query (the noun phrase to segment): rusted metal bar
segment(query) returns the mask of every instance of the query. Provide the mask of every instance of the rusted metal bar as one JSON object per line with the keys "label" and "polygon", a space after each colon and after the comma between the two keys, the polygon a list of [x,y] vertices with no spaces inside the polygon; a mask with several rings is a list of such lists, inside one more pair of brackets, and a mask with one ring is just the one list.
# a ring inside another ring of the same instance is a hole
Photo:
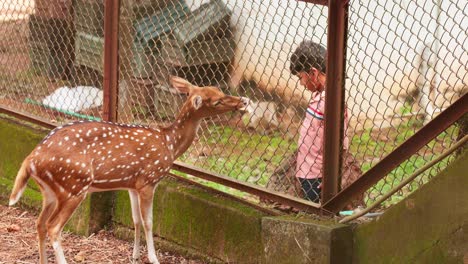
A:
{"label": "rusted metal bar", "polygon": [[324,154],[322,196],[322,203],[328,201],[338,193],[339,189],[339,184],[341,161],[343,130],[344,89],[345,61],[346,58],[345,53],[347,17],[346,7],[343,3],[343,0],[329,0],[327,52],[327,75],[325,105]]}
{"label": "rusted metal bar", "polygon": [[310,3],[314,4],[327,6],[328,4],[328,0],[296,0],[302,2]]}
{"label": "rusted metal bar", "polygon": [[403,143],[360,177],[360,178],[323,205],[324,208],[333,212],[337,212],[343,208],[358,195],[362,193],[375,184],[394,169],[401,163],[409,158],[454,123],[465,114],[468,113],[468,93],[463,96],[442,112]]}
{"label": "rusted metal bar", "polygon": [[445,151],[436,158],[430,161],[417,170],[412,174],[408,177],[404,179],[396,186],[379,198],[373,203],[367,207],[363,210],[356,213],[350,216],[346,217],[339,221],[339,223],[345,223],[362,216],[369,212],[378,206],[416,178],[417,177],[430,168],[431,168],[451,154],[455,151],[463,147],[467,143],[468,139],[468,135],[466,135],[458,141],[447,150]]}
{"label": "rusted metal bar", "polygon": [[117,121],[117,108],[118,86],[119,77],[118,48],[119,21],[120,5],[120,0],[105,0],[104,21],[104,59],[103,82],[103,120],[114,122]]}
{"label": "rusted metal bar", "polygon": [[57,125],[41,118],[17,111],[8,108],[3,106],[0,106],[0,113],[3,113],[17,118],[23,120],[36,124],[49,129],[53,129],[57,127]]}
{"label": "rusted metal bar", "polygon": [[264,198],[305,211],[318,214],[329,215],[330,213],[321,208],[319,204],[310,202],[302,199],[286,195],[251,184],[210,172],[204,170],[182,162],[176,161],[173,166],[173,169],[182,172],[207,180],[214,182],[242,191],[259,196],[259,197]]}

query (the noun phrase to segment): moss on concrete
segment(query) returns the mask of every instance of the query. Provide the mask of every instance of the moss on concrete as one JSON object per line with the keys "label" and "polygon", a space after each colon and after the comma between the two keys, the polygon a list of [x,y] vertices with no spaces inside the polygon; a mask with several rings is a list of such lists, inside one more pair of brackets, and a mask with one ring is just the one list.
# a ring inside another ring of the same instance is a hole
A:
{"label": "moss on concrete", "polygon": [[466,152],[456,160],[451,163],[449,167],[400,203],[392,207],[382,216],[378,219],[369,223],[358,226],[355,230],[355,236],[354,263],[429,263],[463,263],[463,258],[468,256],[468,237],[467,233],[468,219],[468,152]]}
{"label": "moss on concrete", "polygon": [[338,224],[331,221],[325,221],[307,218],[307,217],[296,218],[290,217],[264,217],[262,220],[262,239],[265,254],[263,262],[266,263],[333,263],[342,264],[351,262],[352,248],[352,232],[350,227],[342,224]]}
{"label": "moss on concrete", "polygon": [[[24,159],[42,139],[46,135],[47,131],[33,128],[24,124],[19,124],[12,120],[8,119],[0,118],[0,141],[0,195],[6,203],[12,189],[16,175]],[[21,200],[21,202],[25,207],[37,210],[41,205],[41,196],[37,186],[33,181],[29,181],[28,184],[29,188],[26,189]]]}
{"label": "moss on concrete", "polygon": [[[218,196],[194,186],[186,185],[167,178],[161,181],[155,192],[154,213],[154,230],[157,235],[167,240],[201,251],[210,256],[226,261],[232,262],[255,263],[259,262],[262,254],[261,237],[261,219],[264,214],[252,208],[224,197]],[[119,192],[116,197],[114,219],[117,223],[132,227],[131,211],[128,194],[124,192]]]}
{"label": "moss on concrete", "polygon": [[[226,263],[226,262],[209,256],[201,252],[175,243],[161,238],[156,236],[154,239],[156,249],[175,253],[183,256],[187,258],[193,259],[200,260],[206,263],[217,264]],[[120,238],[128,241],[133,243],[134,237],[134,229],[126,226],[114,225],[113,228],[113,232],[116,236]],[[142,239],[142,245],[146,243]],[[144,238],[144,236],[141,237]]]}

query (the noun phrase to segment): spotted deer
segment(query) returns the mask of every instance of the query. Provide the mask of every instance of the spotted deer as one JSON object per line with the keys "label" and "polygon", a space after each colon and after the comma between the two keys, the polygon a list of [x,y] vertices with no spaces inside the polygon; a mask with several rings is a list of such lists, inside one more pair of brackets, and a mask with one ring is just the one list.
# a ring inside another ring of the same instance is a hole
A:
{"label": "spotted deer", "polygon": [[179,77],[171,77],[171,83],[179,92],[189,95],[174,123],[166,127],[153,128],[141,126],[117,124],[106,122],[95,122],[81,121],[58,127],[49,133],[23,162],[16,178],[9,204],[14,205],[20,198],[30,177],[39,185],[43,198],[43,207],[37,221],[37,226],[40,263],[47,263],[45,239],[48,234],[53,247],[57,263],[66,263],[61,243],[61,230],[72,214],[88,193],[113,190],[128,190],[131,202],[132,214],[135,229],[133,258],[136,262],[139,258],[140,229],[143,224],[148,250],[148,258],[151,263],[159,263],[154,248],[152,228],[152,214],[154,190],[158,182],[170,169],[175,159],[185,152],[194,140],[201,119],[230,111],[241,110],[247,106],[249,99],[225,95],[215,87],[198,87]]}

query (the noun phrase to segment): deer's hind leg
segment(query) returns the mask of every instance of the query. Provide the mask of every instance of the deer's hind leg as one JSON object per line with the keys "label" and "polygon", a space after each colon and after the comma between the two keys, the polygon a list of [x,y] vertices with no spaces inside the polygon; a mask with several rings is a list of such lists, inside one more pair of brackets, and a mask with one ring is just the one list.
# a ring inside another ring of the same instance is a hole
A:
{"label": "deer's hind leg", "polygon": [[61,233],[64,226],[71,216],[75,210],[84,199],[86,195],[82,194],[77,196],[72,196],[66,199],[57,198],[57,205],[53,213],[49,218],[47,222],[47,228],[50,240],[52,244],[56,258],[56,263],[61,264],[65,264],[66,262],[65,258],[61,244]]}
{"label": "deer's hind leg", "polygon": [[53,212],[56,205],[56,198],[54,194],[42,186],[38,185],[40,186],[43,198],[43,205],[42,210],[37,220],[38,243],[39,247],[40,264],[47,264],[46,244],[46,240],[47,232],[46,223],[49,218]]}
{"label": "deer's hind leg", "polygon": [[139,247],[140,245],[141,225],[142,223],[141,218],[139,201],[138,197],[138,193],[134,190],[129,190],[129,194],[131,205],[132,214],[132,218],[134,223],[135,232],[134,237],[134,244],[133,253],[132,257],[135,263],[139,258],[140,256],[140,251]]}
{"label": "deer's hind leg", "polygon": [[147,244],[148,256],[149,261],[154,264],[159,264],[156,254],[155,250],[152,230],[153,220],[153,202],[155,186],[153,185],[147,185],[138,191],[138,195],[140,208],[141,218],[143,222],[144,232],[145,230],[145,236]]}

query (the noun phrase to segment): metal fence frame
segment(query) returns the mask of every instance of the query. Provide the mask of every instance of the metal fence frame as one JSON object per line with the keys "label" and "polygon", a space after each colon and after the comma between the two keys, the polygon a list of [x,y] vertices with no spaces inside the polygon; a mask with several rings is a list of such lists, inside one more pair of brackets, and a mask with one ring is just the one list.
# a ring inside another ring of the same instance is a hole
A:
{"label": "metal fence frame", "polygon": [[[334,76],[327,79],[326,90],[327,95],[325,105],[325,137],[322,205],[276,192],[261,187],[217,174],[180,162],[174,164],[174,169],[183,172],[208,180],[303,210],[310,212],[324,214],[333,214],[339,211],[356,196],[362,193],[415,153],[426,144],[468,112],[468,95],[466,94],[436,117],[420,130],[364,174],[355,182],[344,190],[339,190],[340,171],[342,162],[341,152],[344,129],[343,122],[344,96],[345,90],[346,40],[348,28],[348,0],[296,0],[314,4],[328,6],[328,44],[327,76]],[[104,121],[116,122],[117,118],[117,110],[119,79],[119,26],[120,0],[105,0],[104,17],[104,57],[103,86],[104,98],[103,105]],[[57,126],[48,121],[1,106],[0,113],[11,115],[38,124],[47,128],[53,128]]]}

